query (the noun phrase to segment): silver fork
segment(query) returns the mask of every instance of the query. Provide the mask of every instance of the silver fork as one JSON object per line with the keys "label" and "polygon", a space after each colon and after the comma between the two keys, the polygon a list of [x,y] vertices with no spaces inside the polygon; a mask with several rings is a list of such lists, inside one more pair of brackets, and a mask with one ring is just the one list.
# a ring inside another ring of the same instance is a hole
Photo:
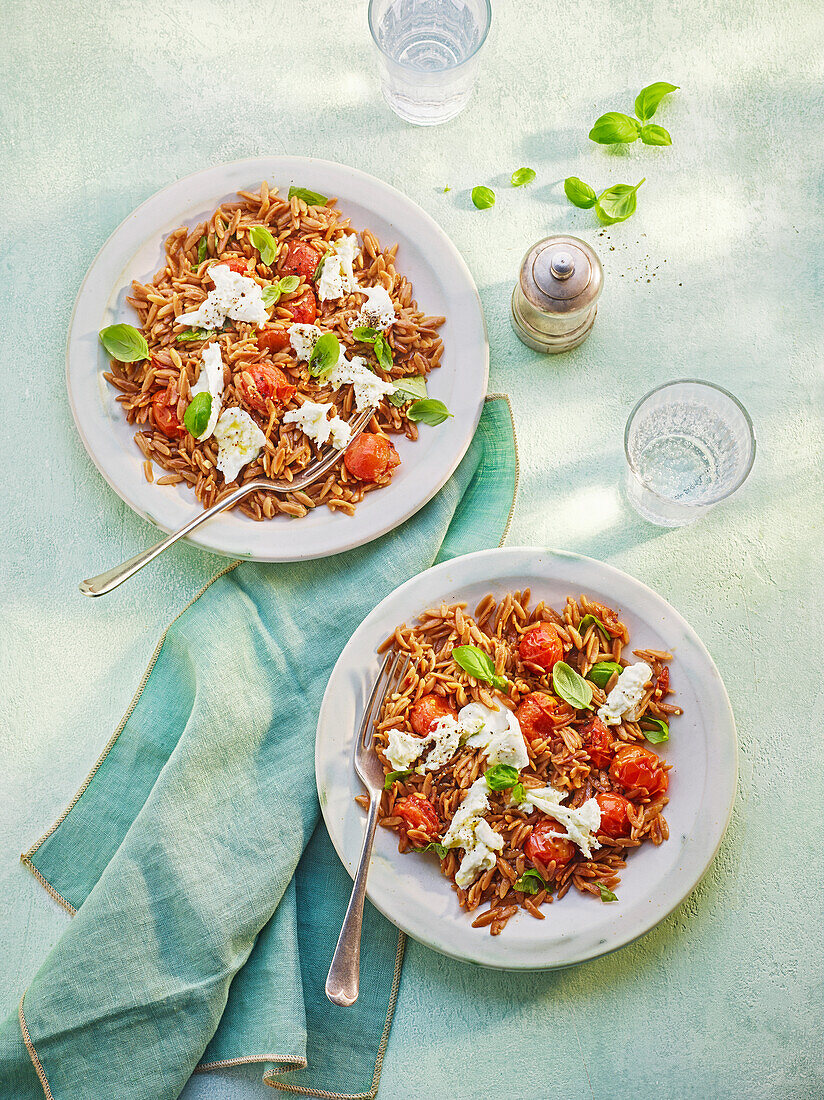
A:
{"label": "silver fork", "polygon": [[350,900],[330,967],[325,987],[326,995],[331,1002],[344,1007],[350,1006],[358,999],[362,922],[367,879],[384,782],[383,766],[373,750],[374,721],[392,685],[401,685],[409,663],[409,654],[389,653],[384,661],[365,708],[361,725],[354,742],[353,761],[355,770],[368,793],[370,799],[363,844]]}
{"label": "silver fork", "polygon": [[[322,449],[320,454],[293,480],[256,479],[243,485],[229,495],[198,514],[184,526],[147,550],[96,576],[82,581],[79,586],[81,593],[93,597],[107,594],[131,577],[179,540],[189,534],[215,515],[233,506],[255,491],[262,490],[283,494],[304,489],[318,480],[342,457],[342,451],[329,446]],[[350,422],[352,441],[361,434],[374,413],[374,409],[370,407],[357,414]]]}

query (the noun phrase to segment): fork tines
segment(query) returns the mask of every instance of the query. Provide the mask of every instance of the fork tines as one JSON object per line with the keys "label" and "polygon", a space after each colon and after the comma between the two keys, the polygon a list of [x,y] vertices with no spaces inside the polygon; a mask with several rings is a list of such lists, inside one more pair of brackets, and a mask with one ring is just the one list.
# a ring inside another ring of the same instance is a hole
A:
{"label": "fork tines", "polygon": [[366,749],[371,744],[376,716],[391,689],[397,689],[401,684],[408,668],[410,657],[409,653],[399,651],[394,653],[390,651],[385,658],[374,684],[364,711],[360,732],[360,742]]}

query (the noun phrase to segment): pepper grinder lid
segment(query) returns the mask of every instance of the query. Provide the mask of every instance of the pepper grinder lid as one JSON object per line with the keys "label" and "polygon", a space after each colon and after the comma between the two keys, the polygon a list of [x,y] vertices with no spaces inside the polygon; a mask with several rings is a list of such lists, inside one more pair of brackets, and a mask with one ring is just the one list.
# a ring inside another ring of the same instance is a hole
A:
{"label": "pepper grinder lid", "polygon": [[586,311],[596,303],[601,293],[603,282],[603,270],[599,259],[584,241],[568,236],[554,236],[540,241],[531,248],[523,262],[520,281],[522,291],[532,306],[543,313],[553,314]]}

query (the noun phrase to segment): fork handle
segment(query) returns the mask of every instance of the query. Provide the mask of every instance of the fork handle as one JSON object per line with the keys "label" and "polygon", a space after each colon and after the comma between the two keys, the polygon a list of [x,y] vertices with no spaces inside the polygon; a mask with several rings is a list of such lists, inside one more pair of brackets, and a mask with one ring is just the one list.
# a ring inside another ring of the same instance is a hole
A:
{"label": "fork handle", "polygon": [[370,863],[380,804],[380,794],[372,794],[366,824],[366,829],[358,867],[351,896],[327,978],[325,989],[328,1000],[340,1006],[349,1007],[357,1000],[359,992],[359,972],[362,926],[367,877]]}
{"label": "fork handle", "polygon": [[81,592],[85,595],[92,597],[104,595],[112,591],[139,571],[180,539],[184,537],[215,515],[231,507],[260,486],[254,481],[240,487],[228,496],[195,516],[187,524],[152,547],[138,554],[119,565],[91,578],[83,580],[79,586]]}

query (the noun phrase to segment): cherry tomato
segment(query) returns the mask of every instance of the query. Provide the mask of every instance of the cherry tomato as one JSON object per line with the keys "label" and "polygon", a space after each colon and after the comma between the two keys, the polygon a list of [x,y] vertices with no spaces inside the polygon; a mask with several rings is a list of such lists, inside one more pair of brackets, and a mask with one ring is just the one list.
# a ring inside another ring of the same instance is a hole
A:
{"label": "cherry tomato", "polygon": [[571,710],[554,697],[544,692],[535,691],[522,698],[515,711],[515,715],[518,720],[524,737],[530,742],[544,738],[552,733],[555,727],[564,723],[566,709],[570,711],[569,717],[575,717]]}
{"label": "cherry tomato", "polygon": [[317,302],[313,290],[308,287],[301,295],[289,301],[284,301],[280,303],[283,309],[287,310],[292,318],[292,323],[313,324],[317,315]]}
{"label": "cherry tomato", "polygon": [[656,754],[642,747],[634,745],[625,745],[619,749],[609,770],[609,774],[614,783],[626,790],[644,787],[650,796],[663,793],[668,789],[669,776]]}
{"label": "cherry tomato", "polygon": [[391,471],[400,464],[400,459],[393,445],[386,436],[364,432],[354,440],[345,453],[344,460],[347,469],[356,478],[362,481],[375,482]]}
{"label": "cherry tomato", "polygon": [[290,341],[288,330],[284,327],[277,326],[266,330],[258,334],[257,341],[258,350],[273,352],[289,347]]}
{"label": "cherry tomato", "polygon": [[178,417],[177,406],[179,399],[178,389],[172,384],[167,389],[156,394],[152,399],[152,409],[155,427],[169,438],[181,437],[186,434],[186,428]]}
{"label": "cherry tomato", "polygon": [[426,736],[435,726],[440,719],[446,716],[457,718],[456,710],[442,697],[434,694],[426,694],[416,701],[410,709],[409,716],[410,723],[414,731],[421,736]]}
{"label": "cherry tomato", "polygon": [[295,391],[295,386],[290,383],[282,369],[264,362],[251,366],[240,375],[239,386],[244,401],[251,408],[261,413],[267,413],[267,399],[286,401]]}
{"label": "cherry tomato", "polygon": [[668,693],[669,689],[669,667],[665,665],[657,675],[655,682],[656,694],[660,693],[659,697],[662,697]]}
{"label": "cherry tomato", "polygon": [[613,838],[628,837],[631,831],[631,826],[628,815],[627,810],[631,803],[621,795],[613,792],[599,792],[595,797],[601,812],[601,820],[598,832]]}
{"label": "cherry tomato", "polygon": [[414,794],[400,799],[395,802],[393,812],[396,816],[400,816],[405,822],[405,831],[410,828],[424,831],[431,841],[439,835],[440,827],[436,810],[432,803],[422,795]]}
{"label": "cherry tomato", "polygon": [[622,636],[623,632],[620,625],[620,621],[616,612],[606,606],[595,603],[592,605],[595,614],[601,621],[611,636]]}
{"label": "cherry tomato", "polygon": [[575,853],[575,845],[564,836],[558,836],[565,832],[558,823],[546,817],[536,825],[524,845],[524,852],[539,872],[546,877],[546,866],[554,861],[556,865],[556,871],[571,861]]}
{"label": "cherry tomato", "polygon": [[559,636],[553,626],[548,623],[541,623],[526,632],[522,637],[519,646],[519,652],[522,660],[535,664],[549,672],[557,662],[563,660],[563,647]]}
{"label": "cherry tomato", "polygon": [[593,765],[601,770],[609,767],[613,757],[614,739],[605,725],[600,718],[594,717],[579,730],[584,743],[584,747]]}
{"label": "cherry tomato", "polygon": [[232,271],[245,276],[251,275],[248,268],[249,261],[244,257],[239,258],[233,257],[227,259],[223,259],[219,262],[229,267]]}
{"label": "cherry tomato", "polygon": [[289,245],[282,269],[284,273],[302,276],[307,280],[313,277],[321,258],[321,253],[307,243],[300,241],[292,241]]}

